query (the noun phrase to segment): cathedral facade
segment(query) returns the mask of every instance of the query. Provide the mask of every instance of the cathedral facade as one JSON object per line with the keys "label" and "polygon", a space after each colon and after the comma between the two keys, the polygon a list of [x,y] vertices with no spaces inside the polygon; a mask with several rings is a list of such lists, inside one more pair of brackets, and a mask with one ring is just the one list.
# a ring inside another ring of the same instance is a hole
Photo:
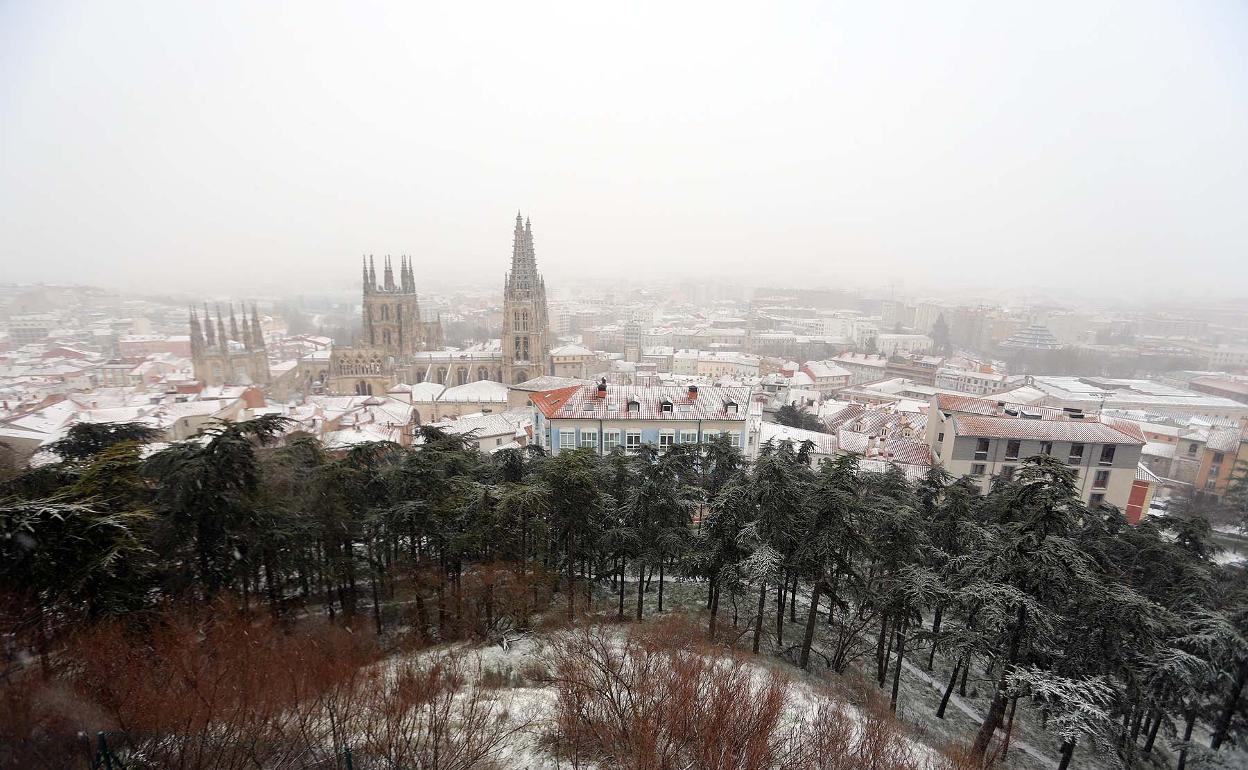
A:
{"label": "cathedral facade", "polygon": [[502,339],[466,350],[444,350],[444,336],[440,320],[423,320],[415,289],[415,278],[411,260],[401,256],[397,283],[389,259],[384,263],[382,279],[379,283],[371,257],[363,265],[362,331],[359,345],[332,350],[326,387],[329,392],[338,394],[381,395],[398,383],[436,382],[449,387],[484,380],[514,384],[549,373],[549,331],[544,280],[537,271],[531,224],[517,214],[514,231],[511,268],[504,280]]}
{"label": "cathedral facade", "polygon": [[401,360],[421,351],[436,349],[443,345],[443,334],[440,319],[429,321],[422,320],[411,262],[405,255],[400,258],[399,280],[396,284],[390,257],[385,259],[382,283],[378,283],[373,258],[369,258],[363,267],[362,341],[364,345]]}
{"label": "cathedral facade", "polygon": [[271,377],[264,338],[254,304],[249,321],[244,308],[241,326],[231,303],[228,328],[221,308],[217,307],[217,317],[214,323],[205,304],[202,324],[195,310],[191,308],[189,321],[192,364],[195,378],[207,386],[269,384]]}

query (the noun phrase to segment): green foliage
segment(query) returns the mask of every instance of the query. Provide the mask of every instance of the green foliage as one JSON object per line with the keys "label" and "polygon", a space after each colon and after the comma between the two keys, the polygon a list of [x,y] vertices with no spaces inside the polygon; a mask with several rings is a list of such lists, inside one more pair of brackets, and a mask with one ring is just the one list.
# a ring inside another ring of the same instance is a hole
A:
{"label": "green foliage", "polygon": [[828,432],[817,416],[793,405],[784,405],[778,409],[775,415],[775,421],[780,424],[791,427],[818,432]]}
{"label": "green foliage", "polygon": [[[977,748],[986,752],[1011,698],[1045,711],[1070,752],[1077,740],[1128,753],[1136,737],[1122,734],[1146,715],[1156,723],[1198,719],[1229,741],[1245,734],[1240,694],[1248,677],[1248,589],[1241,574],[1216,565],[1208,522],[1196,513],[1130,526],[1115,508],[1085,506],[1071,467],[1047,457],[1029,458],[1012,479],[998,479],[985,495],[975,479],[951,479],[940,467],[913,481],[897,469],[865,473],[853,454],[828,459],[812,470],[809,447],[783,442],[764,445],[750,463],[723,436],[696,446],[599,456],[591,450],[564,451],[550,458],[534,447],[482,455],[463,437],[425,426],[411,448],[379,441],[332,452],[273,415],[244,422],[222,422],[144,459],[145,433],[134,426],[97,426],[72,433],[58,450],[63,461],[21,473],[0,485],[0,590],[27,603],[52,636],[84,617],[136,614],[168,600],[201,601],[227,596],[281,616],[317,604],[349,619],[369,607],[377,632],[386,632],[384,605],[399,585],[413,597],[406,623],[424,641],[450,640],[470,625],[481,636],[498,627],[494,596],[511,596],[514,625],[527,624],[534,596],[558,591],[572,616],[594,583],[623,592],[625,569],[635,569],[638,613],[655,571],[661,597],[665,573],[705,581],[710,635],[730,601],[735,623],[742,608],[760,653],[764,615],[774,621],[778,649],[804,666],[818,654],[838,673],[873,655],[880,684],[892,670],[894,691],[905,657],[923,649],[929,666],[947,665],[950,684],[974,662],[993,661],[991,701]],[[801,606],[807,631],[795,646],[782,645],[787,610],[792,620]],[[472,603],[463,600],[467,583],[481,587]]]}

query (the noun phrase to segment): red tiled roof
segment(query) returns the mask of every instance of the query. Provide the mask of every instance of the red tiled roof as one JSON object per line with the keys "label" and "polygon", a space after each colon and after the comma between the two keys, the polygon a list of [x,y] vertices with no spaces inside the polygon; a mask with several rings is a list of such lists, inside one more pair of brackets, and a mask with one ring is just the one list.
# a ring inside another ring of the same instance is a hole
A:
{"label": "red tiled roof", "polygon": [[926,443],[905,439],[893,439],[885,442],[885,451],[887,456],[899,463],[930,466],[932,462],[932,456],[930,448]]}
{"label": "red tiled roof", "polygon": [[1006,438],[1049,441],[1068,441],[1080,443],[1145,444],[1142,434],[1134,435],[1124,430],[1094,420],[1048,420],[961,414],[954,417],[956,435],[992,438]]}
{"label": "red tiled roof", "polygon": [[[1069,413],[1060,408],[1021,404],[1003,401],[950,394],[938,394],[937,399],[938,409],[947,412],[1002,416],[1015,416],[1022,413],[1037,414],[1046,419],[1055,419],[1069,417]],[[1016,414],[1006,414],[1007,410]]]}
{"label": "red tiled roof", "polygon": [[937,408],[943,411],[972,413],[986,415],[995,415],[999,411],[996,402],[989,401],[968,396],[961,396],[949,394],[938,394],[937,399]]}
{"label": "red tiled roof", "polygon": [[584,386],[570,386],[553,390],[530,394],[530,402],[548,418],[552,417],[561,405],[566,402],[567,398]]}
{"label": "red tiled roof", "polygon": [[[695,398],[691,397],[687,388],[682,386],[657,386],[649,387],[608,385],[605,398],[597,398],[597,386],[589,385],[563,389],[532,395],[531,399],[548,419],[626,419],[683,421],[694,420],[746,420],[750,406],[750,389],[746,387],[700,387]],[[637,411],[628,411],[629,402],[637,403]],[[671,411],[663,411],[664,401],[672,404]],[[727,410],[730,403],[736,403],[736,411]]]}

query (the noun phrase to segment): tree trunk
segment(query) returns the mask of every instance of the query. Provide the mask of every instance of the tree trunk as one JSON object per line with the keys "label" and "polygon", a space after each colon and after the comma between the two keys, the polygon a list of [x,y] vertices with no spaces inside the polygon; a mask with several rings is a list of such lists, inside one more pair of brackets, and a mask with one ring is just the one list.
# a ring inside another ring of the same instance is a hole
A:
{"label": "tree trunk", "polygon": [[1061,749],[1061,758],[1057,770],[1065,770],[1069,767],[1075,746],[1074,741],[1069,740],[1062,742]]}
{"label": "tree trunk", "polygon": [[808,669],[809,658],[818,617],[819,600],[822,586],[822,581],[816,581],[812,587],[809,607],[804,636],[799,655],[798,666],[804,670]]}
{"label": "tree trunk", "polygon": [[708,636],[711,640],[715,639],[716,633],[717,617],[719,606],[719,589],[717,585],[712,590]]}
{"label": "tree trunk", "polygon": [[780,648],[783,648],[783,633],[786,592],[788,581],[787,573],[781,575],[777,587],[777,611],[776,622],[777,644]]}
{"label": "tree trunk", "polygon": [[1006,703],[1006,681],[1013,663],[1017,659],[1026,620],[1026,608],[1021,604],[1017,610],[1017,617],[1007,657],[1002,661],[1001,672],[988,713],[972,747],[972,757],[983,757],[1004,715]]}
{"label": "tree trunk", "polygon": [[661,557],[659,561],[659,572],[658,603],[657,612],[662,613],[663,611],[664,585],[665,563],[665,559]]}
{"label": "tree trunk", "polygon": [[1185,727],[1183,737],[1183,746],[1180,751],[1176,766],[1176,770],[1185,770],[1188,752],[1188,745],[1190,742],[1196,718],[1196,710],[1194,707],[1187,710],[1185,718]]}
{"label": "tree trunk", "polygon": [[793,580],[790,592],[789,607],[790,605],[790,615],[789,619],[791,624],[796,624],[796,597],[798,590],[799,578],[798,574],[794,574]]}
{"label": "tree trunk", "polygon": [[625,572],[627,563],[625,557],[620,557],[618,589],[618,619],[622,621],[624,616],[625,590]]}
{"label": "tree trunk", "polygon": [[640,621],[643,617],[643,610],[644,590],[646,570],[644,561],[638,561],[638,585],[636,611],[636,620]]}
{"label": "tree trunk", "polygon": [[380,607],[380,599],[376,574],[376,568],[369,570],[370,586],[373,604],[373,613],[375,624],[376,632],[380,637],[383,632],[383,628],[382,617]]}
{"label": "tree trunk", "polygon": [[1011,699],[1005,735],[1000,756],[1003,761],[1006,757],[1009,749],[1017,704],[1017,696]]}
{"label": "tree trunk", "polygon": [[568,619],[572,621],[575,617],[575,592],[574,588],[575,580],[575,565],[574,552],[575,538],[573,533],[569,530],[568,537],[567,566],[568,606]]}
{"label": "tree trunk", "polygon": [[883,687],[885,679],[885,665],[886,643],[890,625],[888,612],[882,613],[880,629],[877,642],[877,678],[878,686]]}
{"label": "tree trunk", "polygon": [[765,579],[760,582],[760,588],[757,612],[755,620],[755,625],[752,652],[758,654],[760,649],[763,621],[768,587]]}
{"label": "tree trunk", "polygon": [[275,619],[280,618],[280,605],[278,601],[278,596],[276,583],[272,566],[272,554],[267,548],[263,555],[263,567],[266,591],[269,602],[272,615]]}
{"label": "tree trunk", "polygon": [[932,671],[934,664],[934,658],[936,651],[936,638],[939,633],[942,619],[943,606],[937,605],[934,612],[932,627],[932,641],[927,664],[927,671]]}
{"label": "tree trunk", "polygon": [[962,659],[959,658],[956,662],[951,675],[947,686],[944,691],[936,714],[937,718],[944,719],[945,712],[950,699],[958,677],[959,671],[962,666]]}
{"label": "tree trunk", "polygon": [[1151,716],[1151,720],[1145,743],[1142,750],[1144,754],[1150,754],[1152,750],[1160,726],[1162,722],[1163,714],[1159,709],[1154,709]]}
{"label": "tree trunk", "polygon": [[963,663],[962,671],[958,691],[959,697],[967,697],[967,686],[968,676],[973,660],[971,656],[967,655]]}
{"label": "tree trunk", "polygon": [[1248,680],[1248,656],[1239,662],[1237,672],[1226,701],[1219,715],[1213,734],[1210,745],[1213,750],[1219,750],[1228,733],[1234,715],[1238,707],[1239,700]]}
{"label": "tree trunk", "polygon": [[904,657],[905,637],[907,622],[906,617],[904,614],[900,621],[896,632],[897,640],[897,652],[896,665],[893,674],[893,679],[890,700],[890,712],[895,713],[898,699],[899,685],[900,676]]}

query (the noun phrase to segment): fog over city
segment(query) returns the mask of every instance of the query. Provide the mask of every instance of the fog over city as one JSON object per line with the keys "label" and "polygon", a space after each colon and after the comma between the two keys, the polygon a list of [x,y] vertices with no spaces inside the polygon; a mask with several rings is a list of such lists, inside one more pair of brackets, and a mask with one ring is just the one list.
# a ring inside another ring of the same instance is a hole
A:
{"label": "fog over city", "polygon": [[1241,0],[782,2],[429,2],[425,0],[0,0],[0,768],[254,770],[1202,770],[1248,768],[1248,2]]}
{"label": "fog over city", "polygon": [[1191,3],[787,3],[783,4],[10,2],[0,5],[0,260],[4,281],[90,284],[122,290],[283,294],[355,290],[359,255],[411,254],[419,291],[501,286],[517,208],[534,218],[539,266],[557,294],[578,287],[689,280],[776,286],[882,289],[901,295],[1036,297],[1107,304],[1242,297],[1248,287],[1248,10],[1242,1]]}

